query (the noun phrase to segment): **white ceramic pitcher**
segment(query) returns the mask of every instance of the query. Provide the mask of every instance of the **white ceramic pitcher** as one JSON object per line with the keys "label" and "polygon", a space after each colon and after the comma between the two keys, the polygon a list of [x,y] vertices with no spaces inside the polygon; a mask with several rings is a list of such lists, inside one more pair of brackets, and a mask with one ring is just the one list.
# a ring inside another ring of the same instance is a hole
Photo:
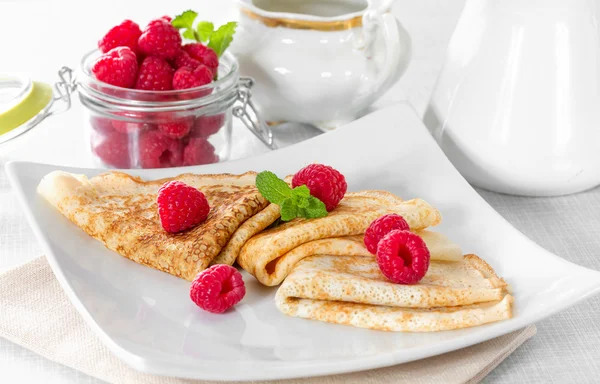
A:
{"label": "white ceramic pitcher", "polygon": [[240,11],[240,23],[231,49],[239,60],[241,74],[255,79],[256,83],[253,94],[263,117],[270,122],[290,121],[314,124],[324,130],[331,129],[353,120],[398,80],[408,65],[410,53],[410,37],[389,10],[393,0],[238,0]]}
{"label": "white ceramic pitcher", "polygon": [[578,192],[600,184],[600,25],[600,6],[597,0],[468,0],[449,45],[446,60],[424,118],[425,123],[452,162],[471,183],[490,190],[519,195],[557,195]]}

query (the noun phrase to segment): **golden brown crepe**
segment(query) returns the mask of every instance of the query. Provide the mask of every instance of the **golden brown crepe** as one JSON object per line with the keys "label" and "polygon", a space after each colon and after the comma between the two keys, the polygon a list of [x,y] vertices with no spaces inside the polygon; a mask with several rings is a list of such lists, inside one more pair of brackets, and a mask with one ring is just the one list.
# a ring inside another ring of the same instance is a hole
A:
{"label": "golden brown crepe", "polygon": [[474,326],[511,318],[513,298],[508,293],[506,284],[485,261],[474,255],[466,255],[460,262],[432,261],[426,276],[416,285],[405,285],[392,283],[383,276],[374,258],[360,257],[313,256],[300,261],[283,283],[276,294],[276,305],[284,313],[292,316],[377,330],[423,332],[449,330]]}
{"label": "golden brown crepe", "polygon": [[[204,175],[184,174],[173,178],[151,181],[147,181],[119,172],[110,172],[89,179],[85,176],[56,171],[45,176],[38,187],[38,192],[64,215],[88,234],[102,242],[108,248],[134,261],[186,279],[191,280],[211,263],[241,224],[269,205],[255,187],[256,174],[251,172],[240,175]],[[161,226],[157,211],[156,200],[158,190],[166,181],[178,180],[197,188],[204,193],[211,207],[209,215],[205,221],[192,229],[178,234],[167,233]]]}
{"label": "golden brown crepe", "polygon": [[[265,258],[258,257],[254,259],[257,263],[252,265],[251,273],[263,284],[269,286],[279,285],[292,270],[297,262],[307,257],[318,255],[375,257],[365,248],[363,235],[319,239],[302,244],[286,253],[270,261]],[[442,234],[425,230],[415,231],[425,242],[430,252],[430,260],[447,261],[459,261],[463,258],[461,248]]]}
{"label": "golden brown crepe", "polygon": [[[336,209],[329,213],[326,217],[315,219],[296,219],[264,231],[250,238],[242,247],[237,258],[238,264],[266,285],[276,285],[285,277],[295,262],[307,255],[327,253],[344,254],[345,247],[354,245],[350,242],[321,242],[303,247],[320,246],[320,250],[307,249],[295,251],[296,248],[313,241],[330,238],[336,238],[363,234],[373,220],[387,213],[396,213],[402,215],[413,231],[436,225],[441,221],[441,216],[437,210],[421,199],[416,199],[405,201],[390,193],[383,191],[362,191],[347,194]],[[353,247],[349,254],[353,255],[366,255],[363,249]],[[296,257],[302,253],[303,257]]]}
{"label": "golden brown crepe", "polygon": [[252,237],[265,229],[279,219],[280,215],[280,207],[275,204],[269,204],[266,208],[261,211],[247,220],[238,228],[230,239],[227,245],[223,248],[219,254],[210,264],[225,264],[232,265],[235,261],[243,245]]}

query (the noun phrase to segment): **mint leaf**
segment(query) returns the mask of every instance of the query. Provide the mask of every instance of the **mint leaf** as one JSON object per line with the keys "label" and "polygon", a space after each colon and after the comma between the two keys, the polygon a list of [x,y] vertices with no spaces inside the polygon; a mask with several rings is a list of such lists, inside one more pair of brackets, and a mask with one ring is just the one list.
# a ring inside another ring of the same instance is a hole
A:
{"label": "mint leaf", "polygon": [[181,14],[176,16],[171,23],[175,28],[180,29],[185,28],[189,29],[193,29],[193,24],[197,16],[197,12],[191,10],[187,10]]}
{"label": "mint leaf", "polygon": [[214,50],[216,54],[220,57],[224,52],[232,41],[237,26],[237,22],[229,22],[219,27],[216,31],[214,31],[211,35],[208,47]]}
{"label": "mint leaf", "polygon": [[202,21],[197,24],[196,29],[197,34],[201,42],[205,42],[208,41],[213,33],[214,29],[214,24],[211,22],[206,21]]}
{"label": "mint leaf", "polygon": [[267,171],[263,171],[258,174],[256,178],[256,185],[260,193],[270,202],[281,206],[288,198],[292,203],[292,190],[286,182],[276,176],[273,172]]}
{"label": "mint leaf", "polygon": [[289,198],[285,200],[284,200],[282,204],[280,206],[280,210],[281,220],[284,221],[289,221],[297,217],[298,215],[298,207],[294,204],[293,199]]}
{"label": "mint leaf", "polygon": [[296,196],[295,195],[296,199],[297,197],[296,204],[299,207],[297,208],[303,209],[309,207],[310,203],[309,199],[308,197]]}
{"label": "mint leaf", "polygon": [[317,218],[324,217],[328,215],[325,205],[322,201],[317,198],[313,196],[309,196],[307,199],[307,207],[299,207],[298,216],[309,218]]}
{"label": "mint leaf", "polygon": [[310,190],[304,185],[302,185],[297,187],[292,190],[292,197],[294,202],[298,207],[299,208],[304,208],[308,207],[309,204],[308,199],[311,195],[310,194]]}
{"label": "mint leaf", "polygon": [[310,219],[324,217],[328,214],[324,203],[320,200],[310,194],[310,190],[304,185],[291,189],[285,181],[277,177],[273,172],[267,171],[263,171],[258,174],[256,178],[256,185],[260,193],[270,202],[280,206],[280,215],[282,221],[289,221],[297,217],[301,217]]}
{"label": "mint leaf", "polygon": [[193,29],[186,29],[182,34],[183,37],[190,40],[196,40],[196,37]]}
{"label": "mint leaf", "polygon": [[310,191],[306,185],[301,185],[293,189],[294,196],[295,195],[296,195],[300,197],[307,197],[311,196],[310,193]]}

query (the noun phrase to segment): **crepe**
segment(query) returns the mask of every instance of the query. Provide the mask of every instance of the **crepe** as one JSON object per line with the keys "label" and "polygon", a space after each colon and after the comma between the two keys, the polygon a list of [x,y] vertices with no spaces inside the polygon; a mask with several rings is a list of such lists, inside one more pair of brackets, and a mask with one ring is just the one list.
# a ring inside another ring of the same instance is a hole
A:
{"label": "crepe", "polygon": [[244,222],[235,232],[225,247],[221,251],[217,257],[210,264],[227,264],[232,265],[235,261],[243,245],[252,237],[265,229],[279,219],[280,215],[280,207],[275,204],[269,204],[266,208]]}
{"label": "crepe", "polygon": [[425,332],[449,330],[474,326],[511,318],[513,298],[507,292],[507,286],[503,279],[499,278],[485,261],[474,255],[466,255],[460,262],[432,261],[425,277],[416,285],[393,284],[382,275],[374,258],[360,257],[313,256],[300,261],[276,293],[276,305],[285,314],[297,317],[378,330],[393,331]]}
{"label": "crepe", "polygon": [[[365,248],[363,235],[357,235],[315,240],[307,242],[272,260],[259,257],[255,258],[256,263],[252,265],[252,274],[263,284],[269,286],[279,285],[292,270],[297,262],[307,257],[318,255],[375,257]],[[439,233],[425,230],[415,231],[425,242],[430,252],[430,260],[453,261],[458,261],[462,259],[462,250],[458,245],[452,242],[445,236]]]}
{"label": "crepe", "polygon": [[[256,174],[251,172],[240,175],[204,175],[184,174],[173,178],[151,181],[147,181],[119,172],[106,173],[89,179],[85,176],[56,171],[45,176],[38,186],[38,192],[64,215],[91,236],[104,243],[106,247],[134,261],[191,281],[201,271],[205,269],[227,243],[231,236],[243,222],[265,208],[268,204],[255,187]],[[167,233],[162,227],[158,216],[156,200],[158,189],[167,181],[178,180],[197,188],[205,194],[211,208],[207,220],[190,230],[175,234]]]}
{"label": "crepe", "polygon": [[[405,201],[390,193],[383,191],[363,191],[347,194],[336,209],[329,213],[326,217],[315,219],[296,219],[259,233],[248,240],[241,249],[237,258],[238,264],[265,285],[275,285],[283,279],[295,261],[299,260],[285,254],[308,242],[322,239],[358,235],[363,234],[372,221],[387,213],[396,213],[403,216],[412,230],[418,230],[436,225],[441,221],[441,215],[437,210],[421,199],[417,199]],[[344,247],[348,246],[352,247],[352,243],[326,242],[316,243],[321,250],[298,251],[305,255],[327,253],[343,254]],[[351,255],[366,255],[363,250],[357,250],[354,246]],[[276,271],[270,274],[267,269]]]}

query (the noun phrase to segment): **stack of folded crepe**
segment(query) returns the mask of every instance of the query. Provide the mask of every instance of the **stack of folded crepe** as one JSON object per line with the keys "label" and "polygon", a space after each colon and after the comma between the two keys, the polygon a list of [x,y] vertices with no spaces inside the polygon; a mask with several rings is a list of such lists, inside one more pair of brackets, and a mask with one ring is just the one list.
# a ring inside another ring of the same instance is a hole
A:
{"label": "stack of folded crepe", "polygon": [[[276,305],[282,312],[291,316],[381,330],[419,332],[449,330],[479,325],[511,318],[513,298],[508,294],[508,286],[485,261],[474,255],[463,256],[461,248],[442,234],[424,229],[441,223],[441,214],[425,201],[418,199],[405,201],[385,191],[363,191],[347,194],[336,209],[323,218],[313,219],[297,219],[263,231],[267,223],[257,224],[260,214],[246,221],[238,230],[244,232],[236,246],[238,264],[265,285],[272,286],[282,284],[276,295]],[[428,273],[417,285],[404,285],[392,283],[382,275],[374,256],[367,251],[362,236],[372,221],[387,213],[396,213],[404,217],[411,229],[424,240],[430,252],[431,261]],[[277,206],[272,204],[262,212],[270,212],[267,222],[277,219]]]}
{"label": "stack of folded crepe", "polygon": [[[298,218],[276,226],[280,214],[279,207],[266,201],[255,186],[256,174],[251,172],[241,175],[186,175],[148,182],[121,172],[110,172],[93,178],[57,171],[45,176],[37,190],[64,215],[90,235],[102,242],[110,249],[134,261],[189,280],[212,264],[238,264],[266,286],[281,285],[276,296],[276,305],[282,312],[292,316],[375,329],[397,331],[439,331],[479,325],[511,317],[512,298],[508,293],[507,284],[497,276],[489,265],[475,255],[462,256],[461,248],[443,235],[425,229],[441,223],[441,214],[422,199],[404,200],[386,191],[366,191],[347,193],[337,208],[323,218],[311,219]],[[413,285],[401,285],[390,282],[380,273],[375,257],[365,249],[363,235],[372,221],[387,213],[396,213],[404,217],[413,232],[422,237],[430,251],[431,261],[429,271],[420,283]],[[206,221],[183,233],[169,234],[162,229],[157,211],[156,200],[158,190],[166,181],[178,180],[202,190],[212,208]]]}

